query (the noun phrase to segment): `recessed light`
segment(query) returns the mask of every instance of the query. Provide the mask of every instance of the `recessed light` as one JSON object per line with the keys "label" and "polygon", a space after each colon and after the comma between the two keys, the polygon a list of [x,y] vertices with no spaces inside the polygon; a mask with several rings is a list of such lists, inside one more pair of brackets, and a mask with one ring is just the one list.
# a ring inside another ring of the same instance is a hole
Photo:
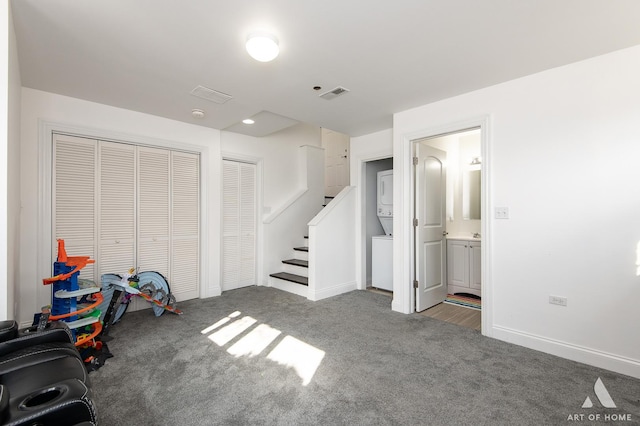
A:
{"label": "recessed light", "polygon": [[204,118],[205,114],[205,112],[201,109],[193,109],[192,112],[192,116],[195,118],[200,118],[198,119]]}
{"label": "recessed light", "polygon": [[255,122],[255,121],[249,118],[248,118],[241,121],[245,124],[254,124]]}

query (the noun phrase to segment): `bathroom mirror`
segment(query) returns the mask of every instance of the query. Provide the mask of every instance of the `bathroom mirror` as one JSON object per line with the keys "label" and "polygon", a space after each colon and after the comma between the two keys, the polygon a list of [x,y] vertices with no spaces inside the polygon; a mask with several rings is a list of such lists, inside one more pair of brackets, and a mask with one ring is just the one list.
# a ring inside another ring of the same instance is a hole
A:
{"label": "bathroom mirror", "polygon": [[474,169],[463,172],[462,199],[463,220],[481,220],[481,169]]}

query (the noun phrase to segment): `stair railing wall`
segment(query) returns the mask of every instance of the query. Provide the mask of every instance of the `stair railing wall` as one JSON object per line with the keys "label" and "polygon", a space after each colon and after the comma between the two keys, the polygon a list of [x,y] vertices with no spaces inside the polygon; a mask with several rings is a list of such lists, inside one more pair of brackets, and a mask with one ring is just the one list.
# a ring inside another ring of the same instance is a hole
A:
{"label": "stair railing wall", "polygon": [[[282,259],[289,257],[293,246],[300,245],[301,237],[307,234],[307,224],[310,218],[315,216],[322,208],[324,197],[324,149],[318,146],[300,146],[300,158],[301,164],[299,177],[300,187],[286,202],[267,217],[263,219],[264,231],[264,266],[261,278],[261,285],[269,285],[269,273],[280,270]],[[289,167],[283,163],[282,167]]]}
{"label": "stair railing wall", "polygon": [[332,201],[309,222],[309,280],[308,299],[315,301],[351,291],[356,290],[355,245],[355,218],[356,192],[355,187],[350,186],[344,188]]}

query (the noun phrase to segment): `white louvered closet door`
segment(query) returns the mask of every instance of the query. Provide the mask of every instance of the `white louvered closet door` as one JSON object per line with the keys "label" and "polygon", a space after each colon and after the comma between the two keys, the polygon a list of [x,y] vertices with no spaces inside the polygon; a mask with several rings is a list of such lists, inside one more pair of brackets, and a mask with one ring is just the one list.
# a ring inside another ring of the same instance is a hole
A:
{"label": "white louvered closet door", "polygon": [[[97,262],[84,268],[80,276],[99,282],[101,274],[108,273],[122,274],[134,266],[140,271],[154,270],[161,273],[168,279],[172,292],[178,301],[199,297],[200,172],[199,155],[154,148],[54,134],[53,143],[53,256],[58,255],[55,239],[64,238],[68,255],[89,256]],[[130,309],[146,308],[149,304],[136,301]]]}
{"label": "white louvered closet door", "polygon": [[156,271],[169,279],[170,239],[170,190],[171,186],[170,175],[170,151],[161,149],[138,147],[138,267],[140,271]]}
{"label": "white louvered closet door", "polygon": [[255,164],[224,160],[223,165],[223,269],[221,289],[224,291],[256,284],[256,168]]}
{"label": "white louvered closet door", "polygon": [[99,141],[99,148],[99,217],[98,262],[99,274],[110,273],[124,274],[129,269],[136,266],[135,248],[136,240],[136,169],[135,146],[125,144]]}
{"label": "white louvered closet door", "polygon": [[171,271],[169,279],[172,292],[178,301],[194,298],[198,297],[199,265],[199,213],[200,209],[199,198],[200,179],[199,156],[193,154],[177,152],[171,152],[172,202],[171,218],[172,230]]}
{"label": "white louvered closet door", "polygon": [[[97,229],[95,225],[96,203],[96,178],[95,173],[96,167],[97,141],[88,139],[63,135],[54,135],[53,146],[54,175],[53,179],[53,215],[52,222],[54,226],[52,253],[55,261],[57,254],[57,239],[64,239],[66,251],[69,256],[89,256],[94,260],[96,255],[95,243]],[[95,266],[91,264],[84,268],[80,273],[81,278],[96,280]]]}

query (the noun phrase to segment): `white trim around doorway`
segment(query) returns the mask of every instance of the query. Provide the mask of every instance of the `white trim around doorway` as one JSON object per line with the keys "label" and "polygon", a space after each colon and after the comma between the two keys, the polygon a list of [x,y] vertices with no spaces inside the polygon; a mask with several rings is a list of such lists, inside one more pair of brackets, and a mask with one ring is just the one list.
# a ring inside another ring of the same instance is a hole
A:
{"label": "white trim around doorway", "polygon": [[427,128],[417,131],[394,136],[394,227],[396,231],[394,237],[394,295],[392,305],[392,310],[408,314],[415,312],[415,293],[413,288],[414,272],[413,264],[414,252],[414,237],[411,224],[413,212],[414,183],[412,171],[413,141],[426,138],[455,133],[479,127],[481,131],[482,181],[481,185],[482,221],[481,229],[482,241],[482,327],[482,335],[492,336],[493,315],[492,256],[493,249],[491,228],[493,220],[491,213],[493,208],[491,193],[491,135],[490,130],[491,115],[486,115],[470,119]]}
{"label": "white trim around doorway", "polygon": [[356,253],[355,261],[356,271],[356,288],[359,290],[366,290],[367,286],[367,280],[366,271],[367,265],[366,252],[367,248],[366,241],[366,220],[364,220],[364,210],[366,203],[366,163],[372,161],[390,158],[394,158],[392,150],[385,150],[373,153],[369,153],[356,157],[352,157],[352,164],[356,165],[355,169],[358,171],[355,173],[356,181],[354,184],[357,189],[356,200],[356,212],[361,212],[356,217],[356,227],[355,231]]}

